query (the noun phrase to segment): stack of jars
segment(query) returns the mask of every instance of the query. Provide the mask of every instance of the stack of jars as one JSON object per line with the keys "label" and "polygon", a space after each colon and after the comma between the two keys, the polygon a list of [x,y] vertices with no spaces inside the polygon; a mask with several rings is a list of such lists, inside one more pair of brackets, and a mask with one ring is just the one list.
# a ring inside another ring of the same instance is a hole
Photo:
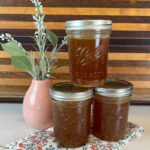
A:
{"label": "stack of jars", "polygon": [[87,143],[89,134],[94,134],[98,138],[102,140],[113,141],[117,141],[123,138],[125,133],[127,123],[128,115],[128,110],[133,87],[131,83],[123,80],[111,79],[107,79],[107,66],[108,58],[109,40],[112,24],[111,20],[79,20],[77,21],[70,21],[66,22],[66,29],[68,38],[69,58],[69,62],[71,78],[72,82],[62,83],[55,84],[51,89],[52,105],[53,109],[53,117],[54,131],[55,137],[60,146],[63,147],[72,148],[79,147]]}

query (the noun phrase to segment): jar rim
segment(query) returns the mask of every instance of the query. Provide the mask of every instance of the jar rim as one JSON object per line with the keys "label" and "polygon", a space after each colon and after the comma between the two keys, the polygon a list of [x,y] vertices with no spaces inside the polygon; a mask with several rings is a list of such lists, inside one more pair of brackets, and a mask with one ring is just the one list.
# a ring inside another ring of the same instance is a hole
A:
{"label": "jar rim", "polygon": [[55,100],[62,101],[80,101],[87,100],[91,98],[92,98],[93,94],[93,89],[80,87],[75,86],[70,82],[61,82],[63,83],[58,83],[53,85],[50,89],[50,93],[51,97]]}
{"label": "jar rim", "polygon": [[103,86],[94,88],[94,93],[100,95],[108,97],[122,97],[131,96],[133,92],[133,84],[127,81],[123,80],[114,79],[110,79],[106,81]]}
{"label": "jar rim", "polygon": [[66,30],[87,30],[91,29],[98,30],[111,30],[112,28],[112,21],[110,20],[70,20],[72,21],[67,21],[66,24]]}

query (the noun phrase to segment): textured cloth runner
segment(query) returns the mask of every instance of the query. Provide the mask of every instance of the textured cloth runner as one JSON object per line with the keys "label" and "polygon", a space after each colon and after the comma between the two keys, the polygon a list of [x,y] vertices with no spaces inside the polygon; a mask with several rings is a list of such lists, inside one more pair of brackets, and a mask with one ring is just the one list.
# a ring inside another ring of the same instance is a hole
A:
{"label": "textured cloth runner", "polygon": [[42,131],[34,132],[24,138],[21,139],[13,143],[7,145],[3,147],[0,147],[0,149],[15,150],[120,150],[122,149],[124,145],[140,136],[144,133],[144,131],[143,127],[136,125],[132,123],[128,123],[125,137],[121,140],[116,142],[109,142],[100,140],[92,135],[89,136],[89,142],[85,145],[81,147],[72,149],[70,147],[69,149],[65,148],[60,148],[55,140],[53,132],[53,129],[51,128],[45,131]]}

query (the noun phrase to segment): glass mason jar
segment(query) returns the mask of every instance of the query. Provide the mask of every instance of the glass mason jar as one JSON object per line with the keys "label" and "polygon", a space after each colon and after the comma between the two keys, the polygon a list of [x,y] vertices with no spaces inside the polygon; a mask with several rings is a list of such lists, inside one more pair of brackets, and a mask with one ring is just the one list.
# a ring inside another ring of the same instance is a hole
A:
{"label": "glass mason jar", "polygon": [[68,45],[70,68],[71,75],[71,79],[73,83],[79,86],[88,87],[94,87],[99,86],[103,84],[107,77],[107,62],[108,56],[109,40],[112,23],[110,20],[77,20],[75,21],[70,21],[66,22],[66,29],[68,40]]}
{"label": "glass mason jar", "polygon": [[51,89],[52,105],[53,115],[53,119],[54,131],[55,137],[60,147],[73,148],[79,147],[87,143],[88,137],[90,133],[90,119],[91,103],[91,99],[93,95],[93,90],[91,89],[84,88],[80,87],[76,87],[71,83],[65,82],[67,83],[61,83],[53,85]]}
{"label": "glass mason jar", "polygon": [[93,134],[97,137],[102,140],[113,141],[117,141],[123,138],[125,134],[128,117],[128,111],[131,97],[133,89],[133,85],[130,83],[126,81],[120,80],[108,80],[102,87],[98,87],[94,89],[93,108]]}

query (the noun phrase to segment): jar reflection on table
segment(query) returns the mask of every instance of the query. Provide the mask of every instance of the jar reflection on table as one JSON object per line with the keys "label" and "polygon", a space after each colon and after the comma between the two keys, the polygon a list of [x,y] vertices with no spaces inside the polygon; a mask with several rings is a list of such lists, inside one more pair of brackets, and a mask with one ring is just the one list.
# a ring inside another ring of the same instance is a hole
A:
{"label": "jar reflection on table", "polygon": [[88,137],[90,133],[90,119],[91,103],[91,99],[93,92],[91,89],[79,88],[78,88],[74,86],[70,83],[64,83],[62,84],[58,84],[53,87],[51,91],[52,99],[53,117],[54,131],[55,137],[59,145],[59,146],[69,148],[74,148],[82,146],[87,143]]}
{"label": "jar reflection on table", "polygon": [[93,113],[93,134],[97,137],[103,140],[112,141],[117,141],[123,138],[125,134],[127,122],[128,120],[128,113],[130,102],[132,91],[132,84],[131,84],[128,82],[120,80],[111,80],[104,84],[104,87],[100,88],[96,88],[95,93],[95,95],[93,99],[93,106],[94,104]]}
{"label": "jar reflection on table", "polygon": [[71,79],[73,83],[79,86],[88,87],[95,87],[103,84],[106,79],[107,79],[107,63],[108,57],[109,39],[111,27],[111,21],[105,20],[82,20],[80,21],[68,21],[66,24],[66,29],[68,38],[69,58],[70,65]]}

